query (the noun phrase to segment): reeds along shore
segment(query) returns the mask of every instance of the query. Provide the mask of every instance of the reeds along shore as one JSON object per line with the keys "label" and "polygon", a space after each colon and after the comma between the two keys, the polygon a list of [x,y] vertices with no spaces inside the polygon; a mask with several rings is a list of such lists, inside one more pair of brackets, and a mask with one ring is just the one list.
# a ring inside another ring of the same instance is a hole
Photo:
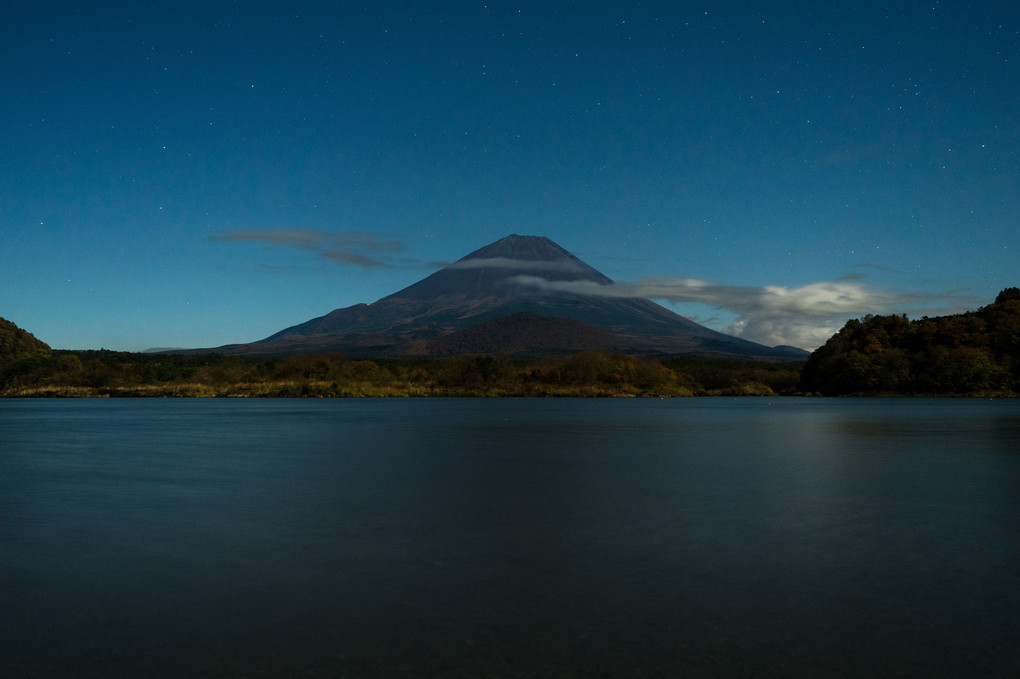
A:
{"label": "reeds along shore", "polygon": [[776,395],[797,393],[801,364],[718,361],[699,361],[691,359],[660,360],[586,352],[559,359],[516,360],[489,356],[424,360],[359,360],[338,356],[302,355],[271,359],[231,357],[216,354],[201,356],[140,354],[107,351],[55,352],[51,356],[26,359],[0,373],[0,396],[15,397],[440,397],[447,396],[542,397],[569,396],[612,397],[676,397],[702,395]]}

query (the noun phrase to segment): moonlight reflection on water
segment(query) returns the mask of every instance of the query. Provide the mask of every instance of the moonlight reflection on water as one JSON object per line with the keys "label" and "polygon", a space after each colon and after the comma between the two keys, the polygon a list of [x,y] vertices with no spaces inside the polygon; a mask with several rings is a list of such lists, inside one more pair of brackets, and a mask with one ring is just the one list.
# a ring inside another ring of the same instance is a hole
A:
{"label": "moonlight reflection on water", "polygon": [[277,400],[0,401],[0,632],[6,641],[0,671],[4,676],[513,675],[548,676],[722,674],[733,675],[1016,674],[1020,667],[1011,629],[1020,597],[1020,455],[1020,409],[1016,402],[820,399],[536,400]]}

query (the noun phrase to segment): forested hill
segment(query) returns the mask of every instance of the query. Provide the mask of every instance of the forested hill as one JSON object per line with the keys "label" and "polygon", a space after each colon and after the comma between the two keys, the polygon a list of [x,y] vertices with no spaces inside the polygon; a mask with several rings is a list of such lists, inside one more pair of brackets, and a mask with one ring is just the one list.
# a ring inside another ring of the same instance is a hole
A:
{"label": "forested hill", "polygon": [[994,303],[969,313],[910,321],[904,316],[870,316],[850,321],[823,346],[813,353],[802,371],[801,386],[804,391],[829,395],[909,394],[914,395],[1017,395],[1020,391],[1020,288],[1007,288],[998,295]]}
{"label": "forested hill", "polygon": [[42,356],[50,356],[50,347],[13,323],[0,317],[0,368],[21,359]]}

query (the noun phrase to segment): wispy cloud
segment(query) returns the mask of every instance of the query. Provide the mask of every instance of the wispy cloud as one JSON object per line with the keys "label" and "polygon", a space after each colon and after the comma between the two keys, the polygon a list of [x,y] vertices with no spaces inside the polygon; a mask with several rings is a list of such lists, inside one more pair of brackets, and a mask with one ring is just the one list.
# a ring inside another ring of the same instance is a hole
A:
{"label": "wispy cloud", "polygon": [[328,250],[321,253],[325,258],[342,264],[360,266],[366,268],[384,267],[393,266],[391,262],[378,258],[366,255],[350,249],[343,250]]}
{"label": "wispy cloud", "polygon": [[580,271],[583,267],[576,263],[569,261],[557,261],[531,260],[497,257],[495,258],[476,258],[461,260],[448,265],[447,268],[454,269],[496,268],[501,269],[545,271]]}
{"label": "wispy cloud", "polygon": [[214,242],[261,242],[283,247],[288,247],[314,251],[324,258],[344,264],[370,268],[387,267],[394,266],[393,254],[403,251],[405,245],[398,240],[382,238],[375,233],[366,231],[330,232],[307,229],[235,229],[210,238]]}
{"label": "wispy cloud", "polygon": [[758,287],[729,285],[696,279],[674,278],[655,278],[604,285],[589,281],[549,281],[536,276],[520,275],[509,280],[515,284],[532,286],[547,290],[589,295],[625,298],[649,298],[679,303],[699,303],[717,309],[727,310],[736,316],[732,324],[718,330],[767,345],[791,345],[811,350],[821,345],[850,319],[869,314],[905,313],[911,315],[954,313],[974,306],[976,299],[952,293],[940,295],[890,291],[866,285],[853,276],[831,282],[819,282],[797,287],[771,286]]}

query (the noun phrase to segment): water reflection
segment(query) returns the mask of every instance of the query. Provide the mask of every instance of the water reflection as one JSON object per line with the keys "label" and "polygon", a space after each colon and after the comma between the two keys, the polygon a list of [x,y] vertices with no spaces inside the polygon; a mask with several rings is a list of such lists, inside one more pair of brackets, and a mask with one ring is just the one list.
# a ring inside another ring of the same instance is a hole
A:
{"label": "water reflection", "polygon": [[1008,402],[690,399],[671,401],[508,400],[0,402],[0,637],[11,641],[0,662],[3,676],[55,676],[508,675],[543,676],[721,674],[1013,674],[1020,666],[1011,633],[1013,612],[1020,601],[1019,408]]}

